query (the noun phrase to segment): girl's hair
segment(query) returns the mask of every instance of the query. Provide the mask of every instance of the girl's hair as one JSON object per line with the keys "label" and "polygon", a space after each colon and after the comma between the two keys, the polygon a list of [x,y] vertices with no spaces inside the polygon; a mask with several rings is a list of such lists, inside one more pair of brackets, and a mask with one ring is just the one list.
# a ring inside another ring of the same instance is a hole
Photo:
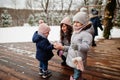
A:
{"label": "girl's hair", "polygon": [[63,45],[64,45],[63,42],[64,38],[66,37],[69,43],[70,43],[73,30],[72,26],[65,24],[67,27],[67,29],[66,36],[63,35],[65,35],[63,31],[62,32],[62,27],[64,23],[63,22],[60,26],[60,39]]}

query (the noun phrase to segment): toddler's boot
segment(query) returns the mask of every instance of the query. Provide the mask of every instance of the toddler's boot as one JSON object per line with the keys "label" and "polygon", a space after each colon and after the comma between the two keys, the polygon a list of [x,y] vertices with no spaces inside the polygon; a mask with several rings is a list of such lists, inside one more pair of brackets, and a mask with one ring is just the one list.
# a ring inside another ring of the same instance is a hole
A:
{"label": "toddler's boot", "polygon": [[50,71],[46,70],[47,71],[43,71],[42,79],[43,78],[47,78],[51,76],[52,75]]}
{"label": "toddler's boot", "polygon": [[41,68],[40,71],[38,74],[41,76],[43,75],[43,70]]}

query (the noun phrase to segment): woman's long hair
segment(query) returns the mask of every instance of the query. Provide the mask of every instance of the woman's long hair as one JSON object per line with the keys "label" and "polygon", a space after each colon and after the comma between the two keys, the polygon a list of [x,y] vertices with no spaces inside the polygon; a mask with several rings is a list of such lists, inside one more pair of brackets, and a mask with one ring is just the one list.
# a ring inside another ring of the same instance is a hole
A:
{"label": "woman's long hair", "polygon": [[[73,30],[72,26],[65,24],[67,26],[67,31],[66,31],[66,34],[62,31],[62,27],[64,23],[63,23],[60,25],[60,39],[61,39],[61,41],[64,46],[64,44],[63,41],[65,37],[66,37],[70,45],[71,38]],[[66,36],[65,36],[66,35]]]}

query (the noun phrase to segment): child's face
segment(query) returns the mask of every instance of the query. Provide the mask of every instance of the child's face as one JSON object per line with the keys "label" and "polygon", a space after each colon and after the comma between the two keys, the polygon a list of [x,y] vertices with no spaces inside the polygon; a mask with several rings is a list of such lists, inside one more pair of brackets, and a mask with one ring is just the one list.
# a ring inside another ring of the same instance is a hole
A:
{"label": "child's face", "polygon": [[78,21],[74,21],[73,26],[80,27],[81,27],[83,26],[84,25],[79,22]]}
{"label": "child's face", "polygon": [[62,26],[62,30],[65,34],[67,31],[67,27],[64,23]]}
{"label": "child's face", "polygon": [[49,33],[49,31],[45,33],[42,34],[46,37],[48,37]]}

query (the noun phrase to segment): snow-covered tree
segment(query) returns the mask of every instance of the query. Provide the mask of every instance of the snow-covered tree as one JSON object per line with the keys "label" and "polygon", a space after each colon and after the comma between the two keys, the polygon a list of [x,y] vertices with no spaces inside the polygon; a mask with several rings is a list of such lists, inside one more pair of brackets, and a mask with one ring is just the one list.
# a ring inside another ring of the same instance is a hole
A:
{"label": "snow-covered tree", "polygon": [[39,13],[35,13],[34,15],[34,17],[31,13],[28,18],[28,23],[32,26],[37,26],[38,24],[38,22],[41,18],[44,22],[47,22],[47,17],[45,13],[43,12]]}
{"label": "snow-covered tree", "polygon": [[28,18],[28,23],[32,26],[34,26],[35,22],[34,17],[31,13]]}
{"label": "snow-covered tree", "polygon": [[47,22],[47,14],[43,12],[39,13],[40,15],[40,19],[44,20],[44,22]]}
{"label": "snow-covered tree", "polygon": [[38,23],[40,19],[40,13],[35,13],[34,22],[35,20],[35,25],[38,25]]}
{"label": "snow-covered tree", "polygon": [[12,23],[12,16],[9,14],[7,10],[6,11],[5,9],[1,15],[1,23],[3,27],[7,27],[11,25]]}
{"label": "snow-covered tree", "polygon": [[119,28],[120,28],[120,10],[119,10],[117,18],[117,22],[116,23]]}

